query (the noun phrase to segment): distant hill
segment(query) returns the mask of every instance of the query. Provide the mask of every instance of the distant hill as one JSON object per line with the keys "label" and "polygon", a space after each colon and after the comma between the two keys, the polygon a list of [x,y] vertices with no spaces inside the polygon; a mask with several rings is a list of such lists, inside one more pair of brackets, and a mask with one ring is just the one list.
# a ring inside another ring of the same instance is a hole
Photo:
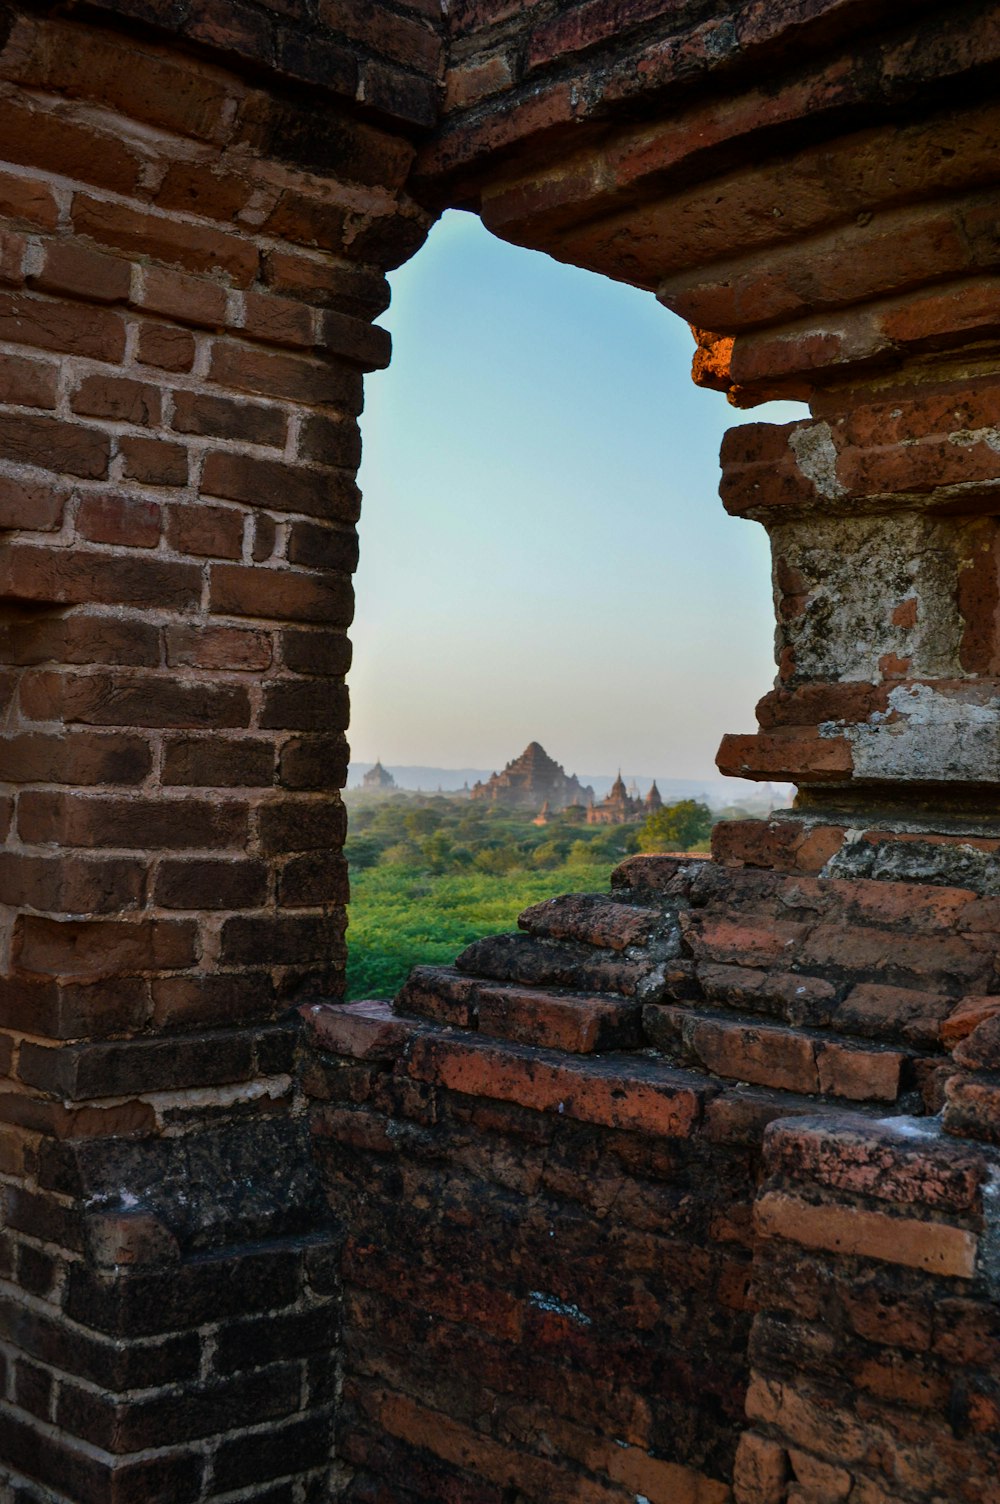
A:
{"label": "distant hill", "polygon": [[[788,806],[794,791],[790,785],[758,783],[715,776],[704,780],[674,779],[656,773],[655,778],[664,802],[671,803],[687,798],[702,800],[715,810],[731,804],[739,804],[753,809],[782,808]],[[431,766],[384,764],[401,790],[452,793],[461,791],[466,783],[470,788],[477,782],[485,782],[499,770],[467,767],[451,769]],[[579,774],[580,782],[593,787],[596,799],[601,800],[610,791],[615,774]],[[359,788],[363,775],[375,764],[358,761],[349,764],[348,788]],[[623,770],[625,784],[635,781],[642,794],[646,793],[655,776],[650,774],[633,774]]]}

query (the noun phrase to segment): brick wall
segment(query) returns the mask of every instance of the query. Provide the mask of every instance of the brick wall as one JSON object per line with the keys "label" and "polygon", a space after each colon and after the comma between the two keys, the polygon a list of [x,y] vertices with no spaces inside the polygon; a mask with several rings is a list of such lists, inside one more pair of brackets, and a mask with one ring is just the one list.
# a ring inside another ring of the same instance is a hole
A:
{"label": "brick wall", "polygon": [[[3,1364],[0,1452],[17,1497],[89,1504],[173,1504],[219,1496],[278,1501],[325,1496],[329,1481],[338,1317],[329,1217],[318,1195],[298,1114],[290,999],[342,987],[347,880],[343,856],[347,696],[363,375],[387,364],[389,336],[372,322],[389,302],[384,272],[420,244],[430,221],[403,188],[414,150],[406,98],[434,99],[437,44],[430,22],[409,6],[367,21],[353,51],[351,88],[287,88],[288,77],[331,62],[321,46],[296,70],[289,61],[294,20],[246,9],[279,40],[286,66],[268,78],[227,64],[246,52],[238,6],[226,17],[172,20],[212,45],[195,56],[153,38],[30,11],[6,16],[0,53],[0,646],[3,662],[0,1008]],[[400,37],[425,39],[399,68]]]}

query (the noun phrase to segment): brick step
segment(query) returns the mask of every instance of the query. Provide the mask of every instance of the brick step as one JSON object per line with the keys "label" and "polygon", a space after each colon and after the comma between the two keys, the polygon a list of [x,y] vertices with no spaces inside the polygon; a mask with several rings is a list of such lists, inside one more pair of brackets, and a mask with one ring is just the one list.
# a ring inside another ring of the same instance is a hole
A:
{"label": "brick step", "polygon": [[649,943],[669,922],[663,907],[623,902],[613,897],[587,893],[556,897],[528,907],[518,917],[518,927],[531,935],[581,944],[621,952],[632,946]]}
{"label": "brick step", "polygon": [[979,896],[973,889],[858,877],[818,877],[730,867],[707,861],[690,871],[685,885],[690,903],[695,910],[722,911],[731,919],[756,917],[808,925],[848,925],[924,935],[966,933],[1000,933],[1000,899]]}
{"label": "brick step", "polygon": [[643,1010],[643,1027],[650,1044],[682,1067],[698,1067],[726,1079],[798,1094],[831,1096],[857,1102],[896,1102],[902,1090],[909,1086],[914,1053],[877,1044],[867,1045],[829,1035],[762,1023],[757,1019],[704,1011],[669,1004],[647,1004]]}
{"label": "brick step", "polygon": [[610,884],[613,896],[632,902],[649,901],[686,893],[692,879],[701,865],[711,861],[708,856],[689,854],[650,854],[628,857],[611,873]]}
{"label": "brick step", "polygon": [[579,1054],[639,1048],[643,1043],[640,1003],[617,996],[528,987],[485,981],[446,967],[416,966],[395,1000],[396,1013],[477,1031],[484,1035]]}
{"label": "brick step", "polygon": [[[824,1028],[835,1032],[903,1047],[942,1051],[951,1037],[961,1037],[961,1009],[969,1011],[969,998],[958,999],[940,992],[870,983],[834,983],[826,978],[796,972],[763,970],[708,962],[695,964],[694,974],[702,996],[714,1010],[764,1016],[795,1027]],[[687,1000],[668,989],[672,1001]]]}
{"label": "brick step", "polygon": [[989,931],[940,928],[903,933],[842,918],[774,918],[749,914],[720,903],[717,908],[695,909],[679,914],[684,953],[697,963],[742,966],[769,971],[793,971],[820,975],[836,985],[868,983],[945,995],[956,999],[967,993],[988,994],[996,982],[995,957],[998,948],[997,935]]}
{"label": "brick step", "polygon": [[481,979],[521,984],[527,986],[555,987],[586,993],[607,993],[629,997],[635,996],[641,982],[654,970],[657,963],[653,957],[628,958],[610,949],[598,949],[568,941],[554,940],[526,934],[509,934],[485,938],[474,942],[456,958],[456,966],[461,972]]}

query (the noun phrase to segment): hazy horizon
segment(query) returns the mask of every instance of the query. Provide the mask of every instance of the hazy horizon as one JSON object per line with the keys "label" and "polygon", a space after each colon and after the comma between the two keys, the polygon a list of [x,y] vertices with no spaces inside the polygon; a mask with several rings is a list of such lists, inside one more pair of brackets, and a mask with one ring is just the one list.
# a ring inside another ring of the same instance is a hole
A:
{"label": "hazy horizon", "polygon": [[785,422],[801,410],[789,403],[745,415],[690,382],[691,334],[651,296],[497,241],[472,216],[450,213],[414,260],[392,276],[393,305],[381,321],[394,333],[393,365],[366,381],[361,544],[352,692],[352,746],[360,760],[406,765],[486,767],[505,748],[500,767],[534,739],[566,766],[670,768],[672,778],[719,779],[713,757],[723,732],[753,730],[755,703],[774,679],[767,537],[756,524],[726,517],[717,495],[719,443],[725,428],[763,416]]}

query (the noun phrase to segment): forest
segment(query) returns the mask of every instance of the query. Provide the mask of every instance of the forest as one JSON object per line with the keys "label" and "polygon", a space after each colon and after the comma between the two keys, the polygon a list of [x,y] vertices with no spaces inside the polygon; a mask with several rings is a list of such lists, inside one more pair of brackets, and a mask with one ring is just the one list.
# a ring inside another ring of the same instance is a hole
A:
{"label": "forest", "polygon": [[567,892],[606,890],[614,866],[636,851],[706,850],[713,817],[706,805],[690,799],[665,807],[640,825],[588,826],[571,813],[553,815],[545,825],[536,825],[528,814],[458,797],[399,793],[375,795],[353,792],[345,795],[349,817],[348,855],[351,885],[347,997],[391,997],[416,962],[446,964],[473,938],[512,928],[522,907]]}

